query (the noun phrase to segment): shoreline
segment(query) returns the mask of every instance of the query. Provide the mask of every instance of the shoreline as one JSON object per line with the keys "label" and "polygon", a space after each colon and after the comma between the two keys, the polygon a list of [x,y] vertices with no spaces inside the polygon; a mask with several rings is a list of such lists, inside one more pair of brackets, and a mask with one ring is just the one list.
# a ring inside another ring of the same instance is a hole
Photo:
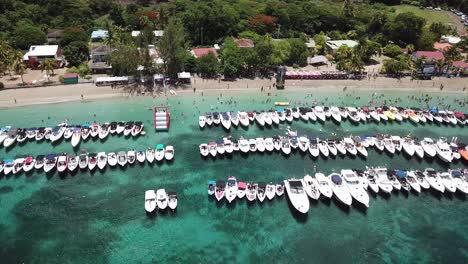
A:
{"label": "shoreline", "polygon": [[24,106],[30,106],[74,102],[83,100],[88,102],[106,99],[128,99],[146,97],[158,98],[168,96],[183,96],[194,95],[198,96],[207,95],[217,95],[221,93],[232,96],[251,93],[266,95],[270,92],[273,97],[276,93],[299,92],[351,92],[365,92],[369,91],[380,92],[412,92],[416,93],[464,94],[468,96],[468,92],[462,79],[438,79],[423,81],[412,81],[408,78],[400,80],[385,78],[378,78],[374,80],[291,80],[285,81],[286,89],[280,91],[274,87],[272,79],[246,79],[230,82],[215,80],[206,80],[195,78],[190,88],[185,88],[174,89],[176,95],[160,92],[155,95],[133,95],[122,88],[114,89],[110,87],[98,87],[93,84],[86,84],[51,86],[30,89],[26,88],[16,89],[9,89],[0,91],[0,109],[6,109]]}

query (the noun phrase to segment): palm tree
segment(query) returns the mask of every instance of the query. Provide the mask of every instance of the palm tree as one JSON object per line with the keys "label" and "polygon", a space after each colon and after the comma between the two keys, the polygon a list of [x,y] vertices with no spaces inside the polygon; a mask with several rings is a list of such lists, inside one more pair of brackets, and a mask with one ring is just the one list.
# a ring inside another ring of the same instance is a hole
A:
{"label": "palm tree", "polygon": [[48,83],[49,81],[49,74],[51,71],[53,75],[54,73],[54,61],[51,59],[47,59],[43,61],[42,61],[39,66],[41,70],[41,72],[46,71],[47,79]]}
{"label": "palm tree", "polygon": [[15,65],[14,66],[14,70],[15,74],[19,74],[21,76],[22,84],[24,84],[25,83],[23,77],[23,76],[26,72],[27,67],[26,66],[22,61],[16,61]]}
{"label": "palm tree", "polygon": [[415,46],[412,44],[408,44],[406,47],[408,54],[412,54],[415,50]]}

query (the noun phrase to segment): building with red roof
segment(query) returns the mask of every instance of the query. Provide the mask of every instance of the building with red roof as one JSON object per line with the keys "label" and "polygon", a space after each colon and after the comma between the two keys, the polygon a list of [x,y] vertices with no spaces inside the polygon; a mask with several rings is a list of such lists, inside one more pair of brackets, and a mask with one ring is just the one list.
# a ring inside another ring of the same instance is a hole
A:
{"label": "building with red roof", "polygon": [[191,50],[192,55],[198,58],[208,55],[210,53],[212,53],[216,56],[214,57],[218,57],[218,54],[214,47],[213,49],[212,47],[210,48],[195,48]]}
{"label": "building with red roof", "polygon": [[416,60],[424,58],[426,62],[432,61],[434,62],[440,60],[444,60],[445,58],[443,53],[439,51],[417,51],[412,54],[412,60],[414,61],[418,61]]}
{"label": "building with red roof", "polygon": [[462,69],[468,69],[468,63],[462,60],[460,61],[455,61],[451,64],[455,67]]}
{"label": "building with red roof", "polygon": [[242,48],[254,48],[255,46],[253,40],[249,39],[245,39],[243,38],[241,39],[234,39],[234,43],[235,43],[237,47]]}
{"label": "building with red roof", "polygon": [[434,49],[438,51],[443,52],[447,50],[452,47],[452,45],[448,43],[435,42],[434,45]]}

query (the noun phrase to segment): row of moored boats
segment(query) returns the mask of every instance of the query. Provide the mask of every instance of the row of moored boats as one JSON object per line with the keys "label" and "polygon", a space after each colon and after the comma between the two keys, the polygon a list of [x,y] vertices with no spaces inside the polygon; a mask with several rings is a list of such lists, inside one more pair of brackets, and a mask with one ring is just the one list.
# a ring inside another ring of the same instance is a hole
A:
{"label": "row of moored boats", "polygon": [[339,123],[343,120],[347,119],[356,124],[363,122],[380,122],[391,121],[400,122],[408,120],[414,123],[432,123],[452,125],[463,125],[467,124],[468,115],[458,111],[440,110],[436,108],[428,110],[416,108],[389,107],[385,106],[377,108],[371,107],[338,107],[334,106],[330,107],[319,106],[311,107],[279,108],[275,110],[265,111],[240,111],[212,112],[199,116],[199,125],[202,129],[206,126],[218,125],[221,124],[225,129],[229,129],[233,126],[242,126],[246,127],[255,122],[260,126],[266,126],[277,125],[282,122],[292,122],[293,120],[314,121],[324,122],[330,119]]}
{"label": "row of moored boats", "polygon": [[27,172],[35,170],[42,170],[47,173],[56,169],[59,173],[69,172],[73,172],[79,169],[83,170],[88,168],[91,172],[97,168],[101,170],[105,169],[107,166],[114,167],[118,165],[122,167],[136,162],[143,163],[147,162],[152,163],[155,161],[170,160],[174,159],[174,146],[168,146],[164,147],[162,144],[158,144],[155,149],[149,148],[144,151],[137,151],[133,150],[114,152],[83,153],[79,155],[66,153],[56,154],[40,155],[36,157],[28,156],[15,159],[11,159],[0,161],[0,173],[2,172],[6,175],[13,174],[17,174],[22,171]]}
{"label": "row of moored boats", "polygon": [[176,192],[167,191],[164,189],[158,189],[157,191],[153,190],[149,190],[145,191],[145,209],[147,213],[154,213],[157,207],[160,210],[165,210],[169,207],[172,211],[176,209],[178,204],[178,200]]}
{"label": "row of moored boats", "polygon": [[15,142],[24,143],[30,140],[41,141],[45,139],[53,143],[62,139],[69,140],[73,147],[77,146],[81,140],[85,141],[89,138],[95,138],[104,139],[113,134],[122,134],[126,136],[137,136],[143,133],[144,124],[141,122],[132,122],[134,121],[122,122],[108,122],[101,124],[95,122],[91,124],[87,123],[80,125],[69,125],[66,123],[61,123],[54,127],[24,128],[7,127],[0,129],[0,144],[7,148],[14,146]]}

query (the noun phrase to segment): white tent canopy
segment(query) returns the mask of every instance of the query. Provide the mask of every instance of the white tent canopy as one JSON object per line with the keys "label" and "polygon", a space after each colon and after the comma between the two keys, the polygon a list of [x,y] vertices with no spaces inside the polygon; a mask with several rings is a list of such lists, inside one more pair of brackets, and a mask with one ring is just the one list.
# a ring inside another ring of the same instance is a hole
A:
{"label": "white tent canopy", "polygon": [[180,72],[182,73],[178,73],[178,78],[181,79],[189,79],[191,78],[191,74],[188,72]]}

